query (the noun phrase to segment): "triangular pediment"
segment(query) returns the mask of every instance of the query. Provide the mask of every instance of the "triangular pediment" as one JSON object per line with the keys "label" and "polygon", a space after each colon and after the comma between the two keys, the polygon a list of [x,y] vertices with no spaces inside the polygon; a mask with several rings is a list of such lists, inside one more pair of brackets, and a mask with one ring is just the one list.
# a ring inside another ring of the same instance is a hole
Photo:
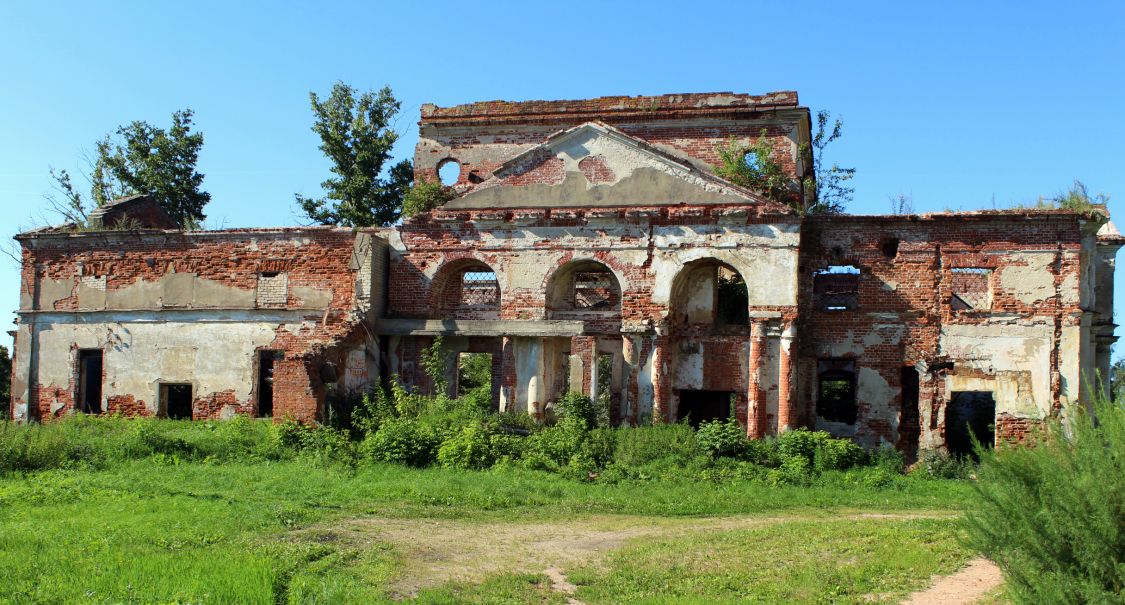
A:
{"label": "triangular pediment", "polygon": [[518,207],[570,208],[581,207],[686,205],[765,205],[773,212],[784,214],[791,212],[788,208],[735,185],[626,133],[600,122],[588,122],[579,126],[556,133],[540,144],[514,156],[495,169],[487,179],[462,196],[447,203],[445,209],[472,209]]}

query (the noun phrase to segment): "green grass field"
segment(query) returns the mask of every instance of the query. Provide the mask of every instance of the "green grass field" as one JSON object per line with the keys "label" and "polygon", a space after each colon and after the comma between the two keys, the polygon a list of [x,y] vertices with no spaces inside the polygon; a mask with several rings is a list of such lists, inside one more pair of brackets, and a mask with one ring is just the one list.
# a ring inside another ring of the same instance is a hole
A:
{"label": "green grass field", "polygon": [[[0,477],[0,601],[14,603],[318,603],[406,601],[424,603],[563,603],[565,598],[534,565],[522,565],[518,551],[505,563],[450,573],[418,563],[489,544],[489,535],[506,528],[516,534],[597,519],[613,547],[568,561],[561,569],[577,587],[576,597],[588,603],[779,602],[809,603],[886,602],[925,585],[931,574],[948,572],[971,556],[958,542],[956,522],[950,517],[969,495],[962,482],[908,479],[884,489],[845,486],[772,487],[750,482],[663,481],[580,482],[526,470],[461,471],[383,465],[337,466],[303,460],[183,464],[157,457],[117,463],[101,469],[51,470]],[[412,584],[409,576],[421,573],[438,580]],[[378,529],[388,520],[400,520],[393,533]],[[635,531],[664,525],[668,531]],[[372,531],[345,530],[361,524]]]}

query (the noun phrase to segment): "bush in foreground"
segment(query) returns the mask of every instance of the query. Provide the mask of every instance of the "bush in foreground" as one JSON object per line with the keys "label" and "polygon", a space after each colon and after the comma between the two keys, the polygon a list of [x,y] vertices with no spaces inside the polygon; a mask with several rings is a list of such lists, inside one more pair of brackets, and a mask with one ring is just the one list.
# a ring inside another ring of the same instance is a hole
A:
{"label": "bush in foreground", "polygon": [[1012,598],[1018,603],[1052,604],[1121,603],[1125,588],[1125,408],[1119,403],[1099,402],[1094,415],[1078,413],[1067,428],[1053,423],[1035,447],[998,448],[995,452],[982,451],[979,479],[974,485],[976,500],[966,516],[969,544],[1002,567]]}

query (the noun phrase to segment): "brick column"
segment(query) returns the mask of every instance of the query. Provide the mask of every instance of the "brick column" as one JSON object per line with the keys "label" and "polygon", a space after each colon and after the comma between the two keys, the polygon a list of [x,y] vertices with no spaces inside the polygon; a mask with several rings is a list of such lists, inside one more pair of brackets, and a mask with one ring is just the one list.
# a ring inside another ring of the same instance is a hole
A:
{"label": "brick column", "polygon": [[751,343],[748,367],[748,378],[747,437],[756,439],[764,437],[766,432],[767,420],[766,399],[760,387],[761,382],[760,375],[764,355],[767,348],[765,326],[761,321],[752,321],[751,330]]}
{"label": "brick column", "polygon": [[777,428],[779,434],[791,428],[795,428],[794,424],[796,420],[794,379],[796,365],[793,361],[793,348],[796,332],[793,322],[785,322],[782,327],[780,346],[778,394],[778,419]]}

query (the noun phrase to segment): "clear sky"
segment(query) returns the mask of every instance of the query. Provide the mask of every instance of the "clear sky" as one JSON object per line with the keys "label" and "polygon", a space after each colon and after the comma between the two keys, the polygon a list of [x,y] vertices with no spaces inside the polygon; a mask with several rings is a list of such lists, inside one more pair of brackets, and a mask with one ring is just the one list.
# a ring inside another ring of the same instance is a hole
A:
{"label": "clear sky", "polygon": [[[842,165],[857,167],[855,213],[886,213],[889,195],[911,194],[916,212],[1001,207],[1056,193],[1076,178],[1113,197],[1113,213],[1125,203],[1125,3],[1121,2],[641,2],[294,2],[23,2],[0,0],[0,227],[4,238],[43,221],[44,194],[50,190],[48,167],[82,170],[81,157],[102,134],[135,119],[167,127],[172,111],[190,106],[206,141],[198,163],[213,201],[206,210],[211,227],[271,226],[297,223],[293,193],[317,194],[329,167],[310,128],[309,91],[327,93],[336,79],[365,90],[390,85],[402,103],[398,157],[412,155],[421,103],[449,105],[481,100],[558,99],[685,92],[798,90],[802,104],[843,116],[845,136],[829,151]],[[18,308],[18,274],[14,263],[0,256],[0,310]],[[1118,288],[1118,306],[1125,304],[1125,288]]]}

